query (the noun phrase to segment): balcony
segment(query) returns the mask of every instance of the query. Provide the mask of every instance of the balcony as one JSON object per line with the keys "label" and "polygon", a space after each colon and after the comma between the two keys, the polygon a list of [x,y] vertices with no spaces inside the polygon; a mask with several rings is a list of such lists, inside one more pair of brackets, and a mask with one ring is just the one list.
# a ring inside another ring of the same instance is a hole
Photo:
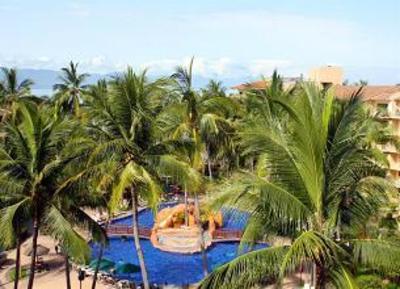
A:
{"label": "balcony", "polygon": [[383,152],[386,153],[396,154],[400,154],[400,153],[393,144],[386,143],[388,144],[378,144],[377,147],[379,149]]}
{"label": "balcony", "polygon": [[388,104],[384,103],[380,104],[378,104],[376,108],[376,111],[377,117],[383,117],[381,118],[387,117],[389,116],[388,107],[389,109]]}
{"label": "balcony", "polygon": [[384,119],[400,119],[400,107],[396,105],[381,104],[378,104],[375,111],[376,115],[377,118]]}
{"label": "balcony", "polygon": [[388,154],[389,169],[392,170],[396,171],[400,171],[400,161],[397,157],[397,155],[394,155],[390,154],[389,156]]}
{"label": "balcony", "polygon": [[393,183],[396,188],[400,189],[400,177],[388,176],[388,179]]}

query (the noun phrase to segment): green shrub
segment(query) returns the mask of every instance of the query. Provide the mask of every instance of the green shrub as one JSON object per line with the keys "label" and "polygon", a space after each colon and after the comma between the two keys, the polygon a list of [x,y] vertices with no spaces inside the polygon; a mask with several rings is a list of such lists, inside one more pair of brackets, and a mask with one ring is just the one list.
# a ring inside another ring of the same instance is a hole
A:
{"label": "green shrub", "polygon": [[360,289],[385,289],[385,287],[382,280],[379,276],[373,275],[361,275],[357,277],[357,282],[359,286]]}
{"label": "green shrub", "polygon": [[390,283],[386,285],[385,289],[400,289],[400,284]]}
{"label": "green shrub", "polygon": [[[22,279],[28,276],[29,273],[28,268],[22,268],[24,267],[20,268],[20,274],[19,279]],[[15,275],[16,271],[15,268],[12,268],[9,273],[9,279],[10,281],[14,281],[15,279]]]}

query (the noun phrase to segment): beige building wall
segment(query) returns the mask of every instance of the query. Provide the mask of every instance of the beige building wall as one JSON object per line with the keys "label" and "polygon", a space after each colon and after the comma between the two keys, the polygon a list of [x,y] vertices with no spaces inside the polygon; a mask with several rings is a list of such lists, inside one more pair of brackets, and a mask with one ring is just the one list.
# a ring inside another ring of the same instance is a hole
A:
{"label": "beige building wall", "polygon": [[309,71],[309,80],[318,83],[322,84],[323,86],[342,85],[343,81],[343,70],[341,67],[335,66],[324,66],[320,67],[314,68]]}
{"label": "beige building wall", "polygon": [[[400,94],[397,98],[397,95],[392,95],[384,99],[370,101],[366,101],[373,109],[381,120],[386,122],[391,128],[394,135],[400,137]],[[395,184],[397,188],[400,188],[400,153],[394,145],[389,143],[387,144],[378,145],[378,148],[382,150],[387,156],[389,165],[388,176]]]}
{"label": "beige building wall", "polygon": [[[392,129],[394,135],[400,137],[400,86],[374,85],[376,86],[368,86],[364,87],[361,93],[363,100],[372,106],[375,111],[379,112],[378,116],[382,121],[386,121]],[[308,80],[316,83],[325,88],[333,87],[334,91],[336,97],[345,99],[359,91],[360,86],[347,86],[343,85],[343,68],[336,66],[323,66],[311,69],[308,76]],[[387,155],[389,166],[388,177],[392,179],[397,187],[400,189],[400,152],[391,144],[377,145]],[[247,89],[264,89],[267,84],[265,81],[258,81],[239,85],[232,88],[241,92]],[[293,84],[288,82],[287,85]]]}

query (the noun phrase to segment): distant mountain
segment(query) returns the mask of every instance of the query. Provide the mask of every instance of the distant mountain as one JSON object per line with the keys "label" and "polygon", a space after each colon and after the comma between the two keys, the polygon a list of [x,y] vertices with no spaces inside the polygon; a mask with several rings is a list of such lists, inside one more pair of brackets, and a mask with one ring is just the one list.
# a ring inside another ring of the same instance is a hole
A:
{"label": "distant mountain", "polygon": [[[19,69],[18,72],[19,78],[22,79],[28,78],[34,81],[33,89],[51,89],[55,83],[61,81],[58,79],[60,72],[54,70],[36,69]],[[90,84],[94,83],[98,80],[106,76],[107,75],[95,74],[91,74],[87,82]]]}
{"label": "distant mountain", "polygon": [[[46,92],[50,91],[55,83],[59,82],[60,71],[41,69],[28,69],[24,68],[18,70],[18,74],[20,79],[30,78],[34,81],[33,87],[34,91]],[[249,80],[239,76],[234,78],[222,78],[214,77],[213,79],[219,80],[223,82],[224,86],[228,88],[234,85],[242,83]],[[102,78],[107,78],[117,73],[116,72],[105,74],[91,73],[88,79],[87,84],[92,84],[96,82]],[[207,77],[199,76],[194,76],[194,88],[200,88],[206,86],[211,78]],[[156,78],[162,76],[166,76],[155,73],[152,73],[148,75],[151,78]]]}
{"label": "distant mountain", "polygon": [[[345,67],[345,78],[352,82],[362,79],[368,80],[369,84],[393,84],[400,83],[400,68],[364,67],[363,69],[350,67]],[[51,94],[52,86],[59,81],[59,76],[60,72],[55,70],[21,68],[18,73],[20,79],[31,78],[34,82],[33,89],[38,95],[47,94]],[[206,77],[199,75],[194,75],[194,86],[196,89],[206,86],[210,79],[222,81],[224,86],[228,89],[235,85],[255,80],[260,77],[247,77],[243,75],[239,75],[232,77],[222,77],[218,76],[210,77]],[[91,73],[87,83],[92,84],[103,78],[107,78],[117,73],[115,72],[105,74]],[[148,75],[152,79],[163,76],[169,76],[154,72],[153,72]]]}

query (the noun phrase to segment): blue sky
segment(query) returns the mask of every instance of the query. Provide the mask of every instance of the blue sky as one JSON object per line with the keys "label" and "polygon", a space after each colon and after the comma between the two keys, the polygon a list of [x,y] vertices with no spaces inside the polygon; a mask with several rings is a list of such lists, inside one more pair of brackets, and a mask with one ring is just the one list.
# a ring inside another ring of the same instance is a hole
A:
{"label": "blue sky", "polygon": [[400,0],[283,0],[279,1],[259,0],[208,0],[194,1],[172,0],[146,1],[124,0],[52,0],[0,0],[0,65],[15,66],[22,68],[42,68],[57,69],[71,59],[79,61],[84,69],[93,72],[108,72],[122,69],[128,64],[138,68],[148,67],[155,72],[168,73],[178,64],[187,62],[193,54],[196,58],[196,74],[207,77],[226,78],[230,77],[247,79],[270,73],[275,68],[290,76],[306,73],[311,66],[334,64],[343,66],[349,79],[365,78],[373,82],[400,83]]}

